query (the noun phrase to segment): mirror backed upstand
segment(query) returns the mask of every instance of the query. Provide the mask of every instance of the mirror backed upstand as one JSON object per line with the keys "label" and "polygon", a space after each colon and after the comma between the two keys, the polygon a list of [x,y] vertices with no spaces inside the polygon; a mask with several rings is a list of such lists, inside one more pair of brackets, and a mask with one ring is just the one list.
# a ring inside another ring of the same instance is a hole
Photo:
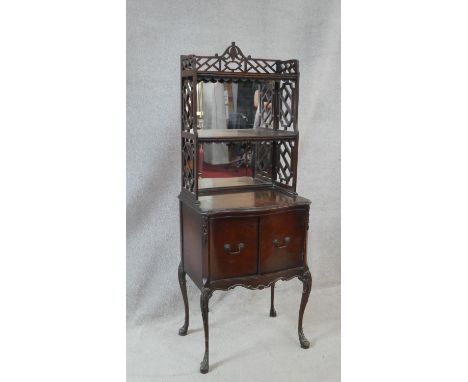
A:
{"label": "mirror backed upstand", "polygon": [[285,60],[260,59],[245,55],[233,42],[220,56],[181,55],[181,174],[182,188],[179,196],[180,206],[181,258],[178,275],[185,308],[185,321],[178,333],[183,336],[188,333],[189,313],[186,283],[187,274],[201,291],[200,301],[205,337],[205,352],[200,368],[201,374],[209,371],[209,345],[208,302],[214,290],[227,290],[240,286],[251,289],[271,288],[270,316],[275,317],[274,288],[276,281],[297,278],[304,284],[299,310],[298,334],[301,347],[307,349],[310,345],[303,332],[302,321],[312,284],[311,276],[307,263],[307,238],[310,201],[296,194],[299,133],[298,126],[299,60]]}

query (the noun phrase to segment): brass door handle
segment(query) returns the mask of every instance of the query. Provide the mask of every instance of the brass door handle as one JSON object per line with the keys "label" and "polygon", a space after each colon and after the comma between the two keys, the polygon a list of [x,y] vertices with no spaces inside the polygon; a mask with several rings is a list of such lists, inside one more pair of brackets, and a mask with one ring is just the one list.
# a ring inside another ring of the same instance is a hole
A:
{"label": "brass door handle", "polygon": [[242,242],[238,244],[238,250],[236,251],[231,251],[231,247],[230,244],[224,244],[224,251],[229,254],[231,255],[235,255],[240,253],[245,247],[244,242],[243,244]]}
{"label": "brass door handle", "polygon": [[280,240],[274,239],[273,241],[273,245],[278,248],[284,248],[289,244],[291,240],[290,237],[287,236],[283,238],[285,239],[284,240],[282,245],[279,241]]}

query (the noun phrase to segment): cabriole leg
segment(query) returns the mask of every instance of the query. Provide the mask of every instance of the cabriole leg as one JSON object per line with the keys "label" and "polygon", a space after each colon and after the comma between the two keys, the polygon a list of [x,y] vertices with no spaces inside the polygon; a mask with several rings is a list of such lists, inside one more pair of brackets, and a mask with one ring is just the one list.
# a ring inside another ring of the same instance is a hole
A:
{"label": "cabriole leg", "polygon": [[305,349],[309,348],[310,343],[304,335],[302,326],[303,318],[304,311],[309,298],[310,293],[312,284],[312,280],[311,275],[309,270],[307,269],[301,277],[299,277],[303,284],[303,290],[300,308],[299,312],[298,327],[298,334],[301,347]]}
{"label": "cabriole leg", "polygon": [[209,300],[212,295],[212,291],[207,288],[203,288],[201,292],[200,300],[200,304],[203,321],[205,340],[205,351],[203,360],[200,366],[200,372],[203,374],[207,373],[209,369],[209,338],[208,315],[208,304]]}
{"label": "cabriole leg", "polygon": [[274,282],[271,286],[271,302],[270,313],[270,317],[276,317],[277,315],[276,311],[274,307],[274,292],[275,284]]}
{"label": "cabriole leg", "polygon": [[183,299],[185,311],[185,319],[184,324],[179,330],[179,335],[184,336],[187,334],[188,327],[189,323],[189,312],[188,301],[186,283],[186,274],[183,269],[182,262],[180,262],[178,270],[178,277]]}

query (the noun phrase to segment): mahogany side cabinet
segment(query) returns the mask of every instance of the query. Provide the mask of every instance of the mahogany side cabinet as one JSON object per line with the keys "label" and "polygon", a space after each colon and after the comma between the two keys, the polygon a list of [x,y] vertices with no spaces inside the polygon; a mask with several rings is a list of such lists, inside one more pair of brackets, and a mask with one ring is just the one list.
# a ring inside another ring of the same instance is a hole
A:
{"label": "mahogany side cabinet", "polygon": [[208,302],[214,291],[231,289],[240,286],[251,289],[271,288],[270,316],[275,318],[274,289],[276,281],[297,278],[304,284],[300,302],[298,322],[298,335],[301,348],[307,349],[310,345],[303,332],[302,324],[304,311],[311,291],[312,281],[307,262],[307,239],[310,201],[296,194],[298,151],[298,138],[299,62],[295,60],[259,59],[244,55],[238,46],[234,42],[220,55],[209,56],[181,55],[181,176],[182,188],[179,196],[180,212],[181,256],[178,274],[185,310],[185,322],[178,332],[182,337],[188,333],[189,313],[186,282],[187,274],[201,291],[200,302],[205,338],[205,352],[200,368],[201,374],[209,371],[209,343]]}

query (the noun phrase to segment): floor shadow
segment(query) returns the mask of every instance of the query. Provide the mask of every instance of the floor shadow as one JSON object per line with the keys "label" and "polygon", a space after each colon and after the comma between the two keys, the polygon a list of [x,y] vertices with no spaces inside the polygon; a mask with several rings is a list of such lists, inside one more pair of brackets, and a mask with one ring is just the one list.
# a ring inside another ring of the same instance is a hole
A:
{"label": "floor shadow", "polygon": [[188,329],[187,334],[188,335],[192,334],[193,333],[199,332],[203,330],[202,328],[196,328],[194,329]]}
{"label": "floor shadow", "polygon": [[250,351],[255,348],[254,347],[252,348],[243,350],[238,352],[231,355],[227,358],[224,358],[215,362],[210,362],[209,367],[210,367],[210,371],[215,369],[220,366],[228,362],[235,360],[240,359],[244,357],[248,357],[250,353]]}

